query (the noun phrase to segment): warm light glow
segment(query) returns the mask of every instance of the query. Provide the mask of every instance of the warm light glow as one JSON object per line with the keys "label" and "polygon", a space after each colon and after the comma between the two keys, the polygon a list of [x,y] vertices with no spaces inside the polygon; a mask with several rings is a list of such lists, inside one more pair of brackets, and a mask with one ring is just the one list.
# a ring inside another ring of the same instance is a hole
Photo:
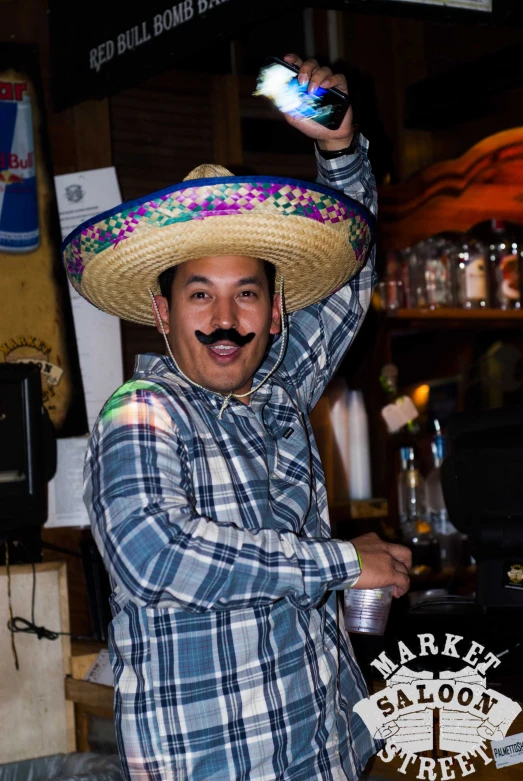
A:
{"label": "warm light glow", "polygon": [[415,388],[412,394],[412,398],[416,407],[419,411],[423,410],[426,406],[428,402],[430,391],[430,386],[427,384],[422,384]]}

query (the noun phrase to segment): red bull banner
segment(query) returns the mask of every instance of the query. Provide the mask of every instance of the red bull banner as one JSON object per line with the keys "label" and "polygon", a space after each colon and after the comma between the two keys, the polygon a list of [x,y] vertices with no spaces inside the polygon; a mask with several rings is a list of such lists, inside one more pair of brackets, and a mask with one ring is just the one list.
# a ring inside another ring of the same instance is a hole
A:
{"label": "red bull banner", "polygon": [[60,236],[48,151],[41,90],[39,84],[37,51],[32,47],[0,42],[0,362],[35,363],[41,372],[43,402],[59,436],[81,435],[88,430],[72,315],[67,285],[59,254]]}

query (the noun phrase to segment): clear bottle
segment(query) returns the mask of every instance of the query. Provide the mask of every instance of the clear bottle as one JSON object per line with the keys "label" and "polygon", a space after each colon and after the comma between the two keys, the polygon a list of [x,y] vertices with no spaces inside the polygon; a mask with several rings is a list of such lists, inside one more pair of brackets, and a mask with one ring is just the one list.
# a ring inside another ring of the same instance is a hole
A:
{"label": "clear bottle", "polygon": [[435,536],[439,543],[441,564],[442,568],[454,568],[458,566],[461,560],[463,544],[463,536],[450,521],[442,492],[440,468],[446,455],[446,442],[440,428],[439,421],[434,421],[435,432],[431,445],[433,460],[433,467],[426,480],[426,498],[427,516]]}
{"label": "clear bottle", "polygon": [[484,308],[489,307],[487,259],[487,251],[484,245],[474,238],[468,237],[460,248],[456,260],[457,264],[456,273],[459,305],[463,308]]}
{"label": "clear bottle", "polygon": [[427,304],[426,297],[424,270],[423,246],[421,243],[411,247],[407,247],[400,251],[403,286],[403,294],[406,308],[426,308]]}
{"label": "clear bottle", "polygon": [[401,465],[401,471],[398,477],[398,504],[401,536],[404,542],[412,551],[412,574],[433,574],[440,570],[440,558],[438,542],[432,532],[432,528],[426,517],[425,490],[425,482],[417,466],[413,447],[404,447],[400,449]]}
{"label": "clear bottle", "polygon": [[433,309],[450,306],[452,302],[451,265],[448,243],[441,237],[433,237],[424,242],[424,266],[426,301],[429,308]]}
{"label": "clear bottle", "polygon": [[401,470],[398,476],[398,500],[399,518],[402,531],[409,529],[409,533],[414,530],[415,523],[425,519],[425,486],[424,479],[420,473],[416,463],[414,449],[413,447],[408,446],[400,448]]}
{"label": "clear bottle", "polygon": [[503,222],[498,220],[491,220],[491,241],[489,247],[489,255],[492,283],[492,305],[498,309],[521,309],[520,265],[518,244],[514,237],[509,235]]}
{"label": "clear bottle", "polygon": [[402,261],[401,256],[397,253],[392,251],[387,253],[386,258],[386,272],[385,287],[386,291],[385,296],[386,308],[390,311],[395,311],[404,306],[403,278]]}

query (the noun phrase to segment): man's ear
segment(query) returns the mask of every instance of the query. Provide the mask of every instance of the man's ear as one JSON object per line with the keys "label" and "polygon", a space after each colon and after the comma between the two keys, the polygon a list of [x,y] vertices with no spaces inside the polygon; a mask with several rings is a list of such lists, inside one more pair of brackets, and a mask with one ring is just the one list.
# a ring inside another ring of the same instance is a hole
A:
{"label": "man's ear", "polygon": [[273,298],[273,301],[271,317],[271,323],[270,334],[273,335],[280,333],[281,329],[281,306],[280,297],[279,293],[276,293]]}
{"label": "man's ear", "polygon": [[169,331],[169,306],[167,300],[164,296],[158,295],[154,297],[161,320],[161,324],[158,320],[158,314],[155,306],[151,303],[156,323],[157,330],[162,334],[162,323],[163,325],[163,332],[168,335]]}

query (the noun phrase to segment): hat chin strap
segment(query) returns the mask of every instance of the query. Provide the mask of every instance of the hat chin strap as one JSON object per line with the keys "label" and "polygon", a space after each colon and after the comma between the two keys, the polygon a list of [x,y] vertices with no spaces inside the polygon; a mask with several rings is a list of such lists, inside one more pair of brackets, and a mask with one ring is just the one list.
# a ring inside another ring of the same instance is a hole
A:
{"label": "hat chin strap", "polygon": [[223,398],[223,403],[218,415],[218,419],[222,418],[223,413],[229,404],[231,398],[236,398],[240,399],[250,396],[260,389],[265,382],[270,378],[280,365],[284,355],[287,341],[288,332],[286,327],[283,289],[284,285],[284,279],[281,275],[280,282],[280,311],[281,321],[282,341],[278,358],[274,366],[256,387],[247,392],[242,394],[238,394],[231,392],[227,394],[223,394],[217,393],[208,389],[192,380],[182,371],[174,357],[166,334],[161,316],[152,290],[148,289],[162,334],[164,338],[168,353],[178,371],[187,382],[194,386],[212,393]]}

